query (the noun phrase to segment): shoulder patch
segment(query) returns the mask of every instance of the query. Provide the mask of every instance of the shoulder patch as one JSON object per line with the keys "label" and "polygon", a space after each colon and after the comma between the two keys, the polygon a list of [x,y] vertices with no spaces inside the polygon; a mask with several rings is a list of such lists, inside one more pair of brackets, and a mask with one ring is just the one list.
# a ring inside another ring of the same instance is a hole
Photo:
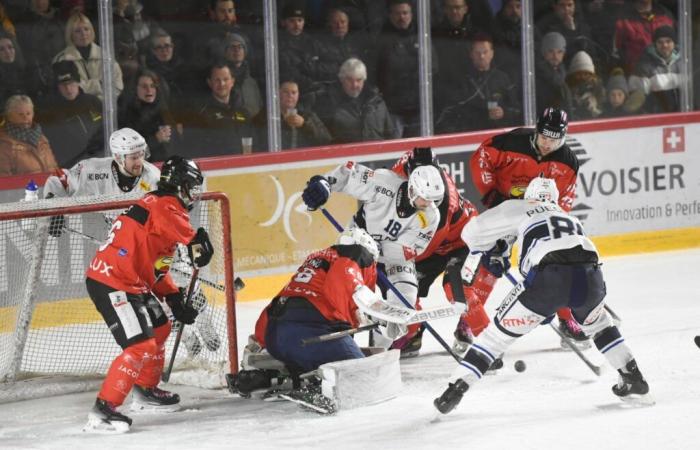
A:
{"label": "shoulder patch", "polygon": [[143,191],[148,192],[152,190],[150,184],[144,180],[141,180],[139,184],[139,186]]}
{"label": "shoulder patch", "polygon": [[424,211],[417,211],[416,215],[422,228],[426,228],[428,226],[429,222],[426,216]]}

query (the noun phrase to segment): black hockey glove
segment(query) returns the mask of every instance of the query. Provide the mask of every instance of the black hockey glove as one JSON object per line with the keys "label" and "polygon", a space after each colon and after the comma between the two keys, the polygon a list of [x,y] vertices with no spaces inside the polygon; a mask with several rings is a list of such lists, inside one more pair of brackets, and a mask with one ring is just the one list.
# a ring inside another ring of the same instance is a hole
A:
{"label": "black hockey glove", "polygon": [[214,254],[214,250],[209,238],[208,234],[205,229],[200,227],[197,231],[196,235],[188,245],[188,254],[191,261],[198,267],[204,267],[209,263]]}
{"label": "black hockey glove", "polygon": [[481,263],[488,271],[498,278],[502,277],[504,273],[508,271],[511,265],[509,256],[510,256],[509,246],[505,240],[500,239],[493,248],[482,255]]}
{"label": "black hockey glove", "polygon": [[307,183],[307,185],[302,194],[302,198],[307,207],[311,210],[315,210],[326,203],[330,195],[330,185],[328,181],[325,177],[318,175],[314,175]]}
{"label": "black hockey glove", "polygon": [[61,215],[51,217],[48,232],[50,236],[57,238],[61,236],[63,232],[65,225],[65,216]]}
{"label": "black hockey glove", "polygon": [[490,209],[498,205],[509,198],[503,195],[495,189],[493,189],[482,197],[481,201],[483,205]]}
{"label": "black hockey glove", "polygon": [[198,311],[190,305],[186,305],[182,291],[178,291],[178,292],[166,295],[165,300],[172,312],[175,319],[180,322],[189,325],[193,324],[198,314]]}
{"label": "black hockey glove", "polygon": [[438,164],[437,158],[434,155],[431,147],[415,147],[412,151],[409,157],[407,163],[406,170],[407,176],[417,167],[429,165],[437,166]]}

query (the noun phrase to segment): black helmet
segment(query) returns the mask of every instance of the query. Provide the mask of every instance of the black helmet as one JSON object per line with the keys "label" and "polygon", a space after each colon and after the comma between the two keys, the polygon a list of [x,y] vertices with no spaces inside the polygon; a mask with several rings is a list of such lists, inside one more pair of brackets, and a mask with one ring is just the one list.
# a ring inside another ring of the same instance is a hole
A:
{"label": "black helmet", "polygon": [[190,210],[194,207],[194,203],[198,200],[201,194],[202,186],[204,179],[201,171],[197,165],[193,160],[189,160],[177,155],[174,155],[167,159],[162,166],[160,178],[158,185],[159,189],[170,192],[176,193]]}
{"label": "black helmet", "polygon": [[566,135],[568,127],[568,116],[565,111],[557,108],[547,107],[543,112],[539,119],[538,119],[536,128],[538,133],[549,138],[562,140],[562,143]]}

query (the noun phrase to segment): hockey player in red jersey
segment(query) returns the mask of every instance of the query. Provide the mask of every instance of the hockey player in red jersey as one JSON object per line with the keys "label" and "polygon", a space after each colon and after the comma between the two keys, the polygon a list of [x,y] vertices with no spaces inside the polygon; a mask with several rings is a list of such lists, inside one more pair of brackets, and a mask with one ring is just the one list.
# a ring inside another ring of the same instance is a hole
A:
{"label": "hockey player in red jersey", "polygon": [[157,388],[164,363],[164,344],[171,331],[171,324],[159,301],[165,300],[177,321],[192,325],[197,315],[197,310],[185,304],[183,294],[174,283],[168,272],[176,246],[180,244],[187,245],[192,262],[199,267],[207,266],[214,252],[206,232],[202,227],[195,232],[190,223],[188,214],[199,197],[203,180],[202,172],[193,161],[174,156],[164,162],[157,190],[149,193],[115,219],[107,240],[98,250],[86,272],[86,282],[88,293],[116,340],[123,350],[111,364],[94,406],[89,415],[85,431],[126,432],[132,423],[131,419],[116,410],[134,387],[132,408],[171,411],[179,408],[179,395]]}
{"label": "hockey player in red jersey", "polygon": [[[530,181],[536,177],[541,176],[555,180],[560,195],[558,204],[564,211],[569,212],[573,206],[579,164],[576,156],[565,142],[568,125],[567,113],[563,110],[549,107],[544,110],[537,123],[536,128],[518,128],[505,133],[496,135],[484,141],[471,158],[470,167],[473,183],[483,196],[481,202],[489,209],[508,199],[522,198]],[[590,343],[574,320],[568,307],[557,311],[560,330],[583,346],[589,347]]]}
{"label": "hockey player in red jersey", "polygon": [[[447,298],[453,302],[457,301],[468,304],[467,312],[463,313],[456,328],[453,350],[460,353],[465,352],[473,336],[477,335],[489,324],[489,318],[484,309],[484,305],[495,283],[496,279],[491,273],[479,266],[469,267],[469,274],[462,274],[464,264],[470,251],[460,236],[463,227],[479,212],[471,202],[460,195],[453,179],[444,169],[440,168],[431,148],[413,148],[402,156],[392,169],[401,176],[408,177],[415,168],[422,165],[434,165],[439,168],[446,188],[443,200],[439,203],[440,219],[437,231],[426,250],[416,258],[416,269],[419,282],[418,297],[426,297],[431,285],[438,276],[444,272],[443,285]],[[422,330],[408,342],[400,342],[394,346],[401,348],[403,357],[416,355],[421,345]]]}

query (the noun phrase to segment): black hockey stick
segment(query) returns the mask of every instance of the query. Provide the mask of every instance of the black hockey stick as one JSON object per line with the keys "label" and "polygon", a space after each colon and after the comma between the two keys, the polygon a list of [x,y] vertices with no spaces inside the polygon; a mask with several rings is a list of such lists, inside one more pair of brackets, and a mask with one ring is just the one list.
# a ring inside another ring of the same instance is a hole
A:
{"label": "black hockey stick", "polygon": [[[163,372],[161,377],[162,381],[167,382],[169,379],[173,368],[176,355],[182,336],[185,324],[181,322],[174,343],[173,348],[168,366]],[[190,305],[192,300],[192,296],[194,292],[198,277],[199,271],[199,267],[194,267],[192,274],[192,277],[189,284],[185,301],[185,305]]]}
{"label": "black hockey stick", "polygon": [[376,329],[381,324],[376,323],[366,325],[341,331],[326,334],[309,338],[301,339],[301,345],[304,346],[311,344],[315,344],[332,340],[338,339],[346,336],[350,336],[360,332]]}
{"label": "black hockey stick", "polygon": [[[471,368],[467,366],[461,357],[454,352],[451,348],[430,324],[423,322],[425,329],[427,329],[440,344],[459,364],[471,370]],[[411,309],[415,309],[404,297],[401,293],[388,279],[382,270],[377,270],[378,280],[388,289],[392,291],[405,306]],[[344,232],[343,228],[325,208],[321,206],[320,210],[326,218],[339,232]]]}
{"label": "black hockey stick", "polygon": [[[550,326],[567,346],[587,365],[591,371],[598,376],[602,375],[601,374],[601,367],[596,365],[588,359],[578,347],[566,336],[562,333],[551,320],[549,323]],[[515,286],[519,285],[518,284],[517,280],[513,277],[511,273],[506,271],[505,274],[507,279]]]}

